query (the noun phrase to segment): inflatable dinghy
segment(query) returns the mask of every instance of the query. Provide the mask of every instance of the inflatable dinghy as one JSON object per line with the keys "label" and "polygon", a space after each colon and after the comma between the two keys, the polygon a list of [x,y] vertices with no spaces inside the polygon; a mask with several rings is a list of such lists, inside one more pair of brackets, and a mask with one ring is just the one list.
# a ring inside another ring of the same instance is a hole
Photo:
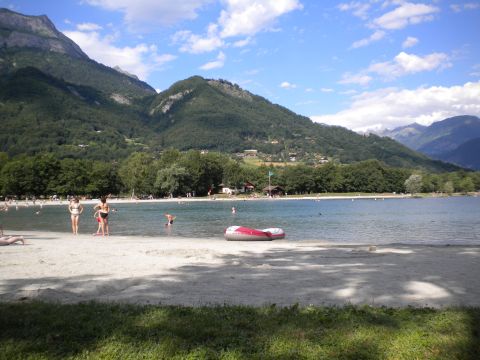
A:
{"label": "inflatable dinghy", "polygon": [[229,226],[225,231],[224,235],[226,240],[233,241],[270,241],[276,239],[281,239],[285,237],[285,233],[283,229],[277,228],[270,228],[261,230],[255,229],[239,226]]}

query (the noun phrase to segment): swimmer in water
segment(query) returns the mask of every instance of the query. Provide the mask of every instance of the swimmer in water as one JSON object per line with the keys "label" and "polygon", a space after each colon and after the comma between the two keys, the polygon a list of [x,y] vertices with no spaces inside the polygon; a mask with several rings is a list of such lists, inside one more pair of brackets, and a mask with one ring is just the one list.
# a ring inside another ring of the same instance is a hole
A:
{"label": "swimmer in water", "polygon": [[169,226],[173,225],[173,221],[177,217],[170,214],[164,214],[167,219],[167,224],[166,222],[165,226]]}

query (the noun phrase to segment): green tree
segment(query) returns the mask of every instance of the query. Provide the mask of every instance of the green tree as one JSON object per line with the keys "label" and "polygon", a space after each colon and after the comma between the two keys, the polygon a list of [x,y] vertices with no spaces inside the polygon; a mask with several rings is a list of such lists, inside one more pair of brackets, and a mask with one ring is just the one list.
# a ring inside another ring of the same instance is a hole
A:
{"label": "green tree", "polygon": [[224,166],[223,173],[223,177],[222,181],[225,185],[236,188],[241,188],[246,181],[245,174],[242,167],[237,161],[229,160]]}
{"label": "green tree", "polygon": [[119,175],[125,188],[128,192],[135,191],[136,194],[149,194],[153,192],[157,171],[154,161],[154,159],[150,154],[137,152],[129,156],[122,164],[119,169]]}
{"label": "green tree", "polygon": [[454,186],[452,181],[446,181],[443,185],[442,190],[448,194],[451,194],[455,191]]}
{"label": "green tree", "polygon": [[86,193],[91,195],[95,197],[100,197],[112,193],[116,194],[120,192],[121,184],[118,175],[118,169],[116,163],[107,163],[96,161],[91,165],[90,176],[90,180],[86,187]]}
{"label": "green tree", "polygon": [[158,170],[156,178],[155,187],[156,193],[164,194],[168,194],[173,197],[181,193],[183,194],[190,190],[189,185],[191,179],[187,171],[184,167],[181,167],[177,164],[172,164],[170,167]]}
{"label": "green tree", "polygon": [[292,193],[301,194],[310,193],[314,190],[315,186],[313,175],[313,169],[304,165],[296,165],[298,166],[285,167],[283,173],[283,185],[287,193]]}
{"label": "green tree", "polygon": [[8,162],[2,169],[1,174],[3,188],[2,191],[3,195],[11,195],[22,196],[31,192],[34,175],[33,172],[32,162],[26,159],[19,159]]}
{"label": "green tree", "polygon": [[471,177],[466,176],[460,181],[458,190],[464,193],[471,192],[472,192],[475,190],[475,186],[473,181]]}
{"label": "green tree", "polygon": [[85,194],[87,185],[90,180],[90,162],[85,160],[63,159],[60,163],[60,172],[57,179],[57,183],[55,189],[58,194],[65,195],[78,195]]}
{"label": "green tree", "polygon": [[419,174],[413,174],[406,180],[405,181],[405,187],[407,192],[413,194],[420,192],[420,191],[422,187],[422,176]]}
{"label": "green tree", "polygon": [[314,178],[316,191],[321,192],[334,192],[341,191],[343,186],[343,177],[341,172],[338,166],[333,163],[328,163],[315,169],[313,174]]}

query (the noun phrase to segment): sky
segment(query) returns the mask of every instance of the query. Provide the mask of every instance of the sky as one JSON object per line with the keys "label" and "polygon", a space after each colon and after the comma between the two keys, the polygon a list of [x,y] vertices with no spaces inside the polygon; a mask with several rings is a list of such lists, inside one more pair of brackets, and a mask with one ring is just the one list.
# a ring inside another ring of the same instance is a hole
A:
{"label": "sky", "polygon": [[166,90],[176,82],[197,74],[207,79],[224,79],[319,123],[342,126],[360,132],[390,129],[415,122],[425,125],[453,116],[466,114],[480,116],[480,1],[459,1],[433,0],[429,1],[373,0],[361,1],[273,0],[0,0],[0,6],[28,15],[47,15],[59,30],[78,44],[89,57],[111,67],[118,66],[145,81],[158,91]]}

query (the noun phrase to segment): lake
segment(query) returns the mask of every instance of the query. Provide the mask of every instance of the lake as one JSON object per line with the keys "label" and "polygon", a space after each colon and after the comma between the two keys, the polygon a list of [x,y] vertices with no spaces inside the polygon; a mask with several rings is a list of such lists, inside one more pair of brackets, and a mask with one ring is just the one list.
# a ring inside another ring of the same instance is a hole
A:
{"label": "lake", "polygon": [[[230,225],[239,225],[257,228],[279,227],[284,229],[287,235],[286,240],[294,241],[305,240],[319,240],[340,244],[386,244],[390,243],[413,244],[447,244],[456,245],[463,244],[480,245],[480,197],[448,197],[444,198],[410,199],[326,200],[301,200],[205,201],[174,203],[176,202],[112,204],[117,210],[109,215],[111,235],[135,235],[149,237],[168,236],[174,239],[180,237],[212,238],[223,239],[223,230]],[[20,232],[30,230],[64,232],[70,232],[70,218],[66,205],[54,206],[45,206],[40,210],[39,205],[35,207],[11,207],[9,211],[0,213],[0,222],[4,228]],[[93,217],[93,206],[87,204],[80,220],[80,233],[94,233],[98,225]],[[173,227],[167,229],[164,225],[166,220],[163,214],[167,212],[177,216]],[[236,207],[237,214],[231,214],[232,205]]]}

